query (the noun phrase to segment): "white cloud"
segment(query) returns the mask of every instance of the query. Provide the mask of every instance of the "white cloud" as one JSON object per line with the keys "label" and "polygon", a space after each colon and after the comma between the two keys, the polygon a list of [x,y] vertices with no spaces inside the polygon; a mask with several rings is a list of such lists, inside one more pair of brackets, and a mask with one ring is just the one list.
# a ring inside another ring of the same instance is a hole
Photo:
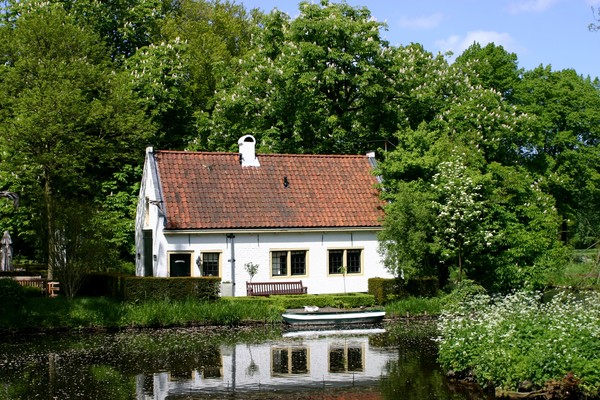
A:
{"label": "white cloud", "polygon": [[433,28],[437,26],[443,21],[443,16],[440,12],[432,15],[413,18],[403,17],[399,20],[399,26],[404,28],[419,29],[429,29]]}
{"label": "white cloud", "polygon": [[526,12],[539,12],[544,11],[550,7],[558,1],[556,0],[517,0],[509,4],[508,8],[509,12],[516,14]]}
{"label": "white cloud", "polygon": [[585,1],[586,5],[594,7],[600,7],[600,0],[587,0]]}
{"label": "white cloud", "polygon": [[514,52],[523,51],[523,49],[518,49],[513,38],[508,33],[491,31],[469,31],[465,36],[453,35],[445,39],[435,41],[435,44],[442,53],[453,51],[454,56],[458,56],[466,49],[476,42],[480,44],[482,47],[490,43],[504,47],[504,49],[510,52]]}

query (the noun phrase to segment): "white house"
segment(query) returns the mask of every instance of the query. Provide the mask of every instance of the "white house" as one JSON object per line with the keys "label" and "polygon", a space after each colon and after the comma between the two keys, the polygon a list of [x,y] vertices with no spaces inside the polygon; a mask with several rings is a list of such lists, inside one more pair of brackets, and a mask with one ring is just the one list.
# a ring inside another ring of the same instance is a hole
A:
{"label": "white house", "polygon": [[136,275],[141,276],[173,277],[178,276],[220,276],[224,284],[224,295],[245,296],[246,292],[245,282],[251,279],[244,265],[251,263],[259,266],[253,282],[301,280],[311,294],[354,292],[367,292],[369,277],[392,277],[386,269],[377,250],[377,232],[381,230],[382,204],[376,186],[377,180],[372,171],[375,161],[373,156],[255,154],[255,138],[248,134],[238,141],[240,153],[232,153],[147,150],[136,218]]}

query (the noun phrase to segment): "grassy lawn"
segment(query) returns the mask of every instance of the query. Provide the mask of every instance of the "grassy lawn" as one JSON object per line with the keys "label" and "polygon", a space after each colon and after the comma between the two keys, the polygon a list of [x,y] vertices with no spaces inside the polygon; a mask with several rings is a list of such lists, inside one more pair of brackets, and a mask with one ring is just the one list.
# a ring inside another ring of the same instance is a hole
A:
{"label": "grassy lawn", "polygon": [[558,287],[567,287],[585,289],[596,289],[600,288],[600,258],[598,249],[593,249],[589,250],[575,250],[572,255],[569,263],[565,266],[564,270],[558,271],[548,277],[549,286]]}

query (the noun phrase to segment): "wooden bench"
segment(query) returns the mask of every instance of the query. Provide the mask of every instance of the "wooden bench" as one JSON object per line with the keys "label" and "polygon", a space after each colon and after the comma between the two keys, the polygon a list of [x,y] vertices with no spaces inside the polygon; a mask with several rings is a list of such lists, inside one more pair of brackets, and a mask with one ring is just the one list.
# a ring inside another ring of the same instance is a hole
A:
{"label": "wooden bench", "polygon": [[302,286],[302,281],[295,281],[293,282],[246,282],[247,286],[247,296],[264,296],[277,295],[300,294],[307,294],[307,287]]}
{"label": "wooden bench", "polygon": [[40,289],[42,293],[46,294],[46,280],[39,276],[16,276],[12,278],[20,285],[26,287],[35,287]]}
{"label": "wooden bench", "polygon": [[48,294],[49,297],[57,297],[60,290],[59,282],[53,281],[48,282],[40,276],[17,276],[13,278],[13,279],[22,286],[33,287],[39,288],[43,294]]}

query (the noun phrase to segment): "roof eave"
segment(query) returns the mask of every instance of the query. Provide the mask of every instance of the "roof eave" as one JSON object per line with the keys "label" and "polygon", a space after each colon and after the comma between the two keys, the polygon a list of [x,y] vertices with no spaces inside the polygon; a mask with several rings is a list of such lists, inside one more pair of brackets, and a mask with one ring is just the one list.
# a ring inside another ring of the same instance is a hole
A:
{"label": "roof eave", "polygon": [[163,231],[165,235],[196,234],[247,234],[270,233],[295,233],[318,232],[338,232],[359,231],[363,232],[376,231],[380,231],[384,228],[381,226],[350,226],[346,227],[307,227],[303,228],[299,227],[291,228],[218,228],[196,229],[166,229]]}

